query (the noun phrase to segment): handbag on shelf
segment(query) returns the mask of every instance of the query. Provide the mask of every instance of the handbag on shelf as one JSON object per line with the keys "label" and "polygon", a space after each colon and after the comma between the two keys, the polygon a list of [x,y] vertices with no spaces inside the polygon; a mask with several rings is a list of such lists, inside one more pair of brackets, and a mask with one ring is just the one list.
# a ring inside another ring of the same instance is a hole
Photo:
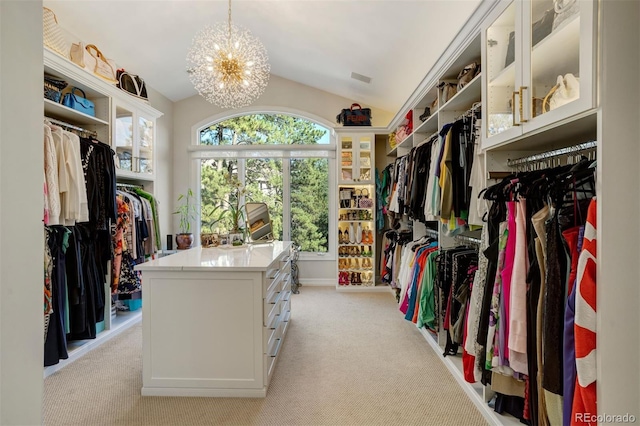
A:
{"label": "handbag on shelf", "polygon": [[348,109],[342,109],[339,115],[336,116],[337,123],[342,124],[345,126],[371,126],[371,110],[368,108],[362,108],[359,104],[355,103]]}
{"label": "handbag on shelf", "polygon": [[448,102],[457,92],[457,83],[450,82],[446,82],[442,81],[438,85],[440,99],[442,104]]}
{"label": "handbag on shelf", "polygon": [[413,132],[413,113],[411,109],[407,114],[406,113],[405,119],[403,124],[407,126],[407,131],[409,134]]}
{"label": "handbag on shelf", "polygon": [[576,0],[554,0],[554,16],[553,21],[552,30],[556,30],[562,23],[570,19],[575,15],[579,13],[580,6],[580,2]]}
{"label": "handbag on shelf", "polygon": [[69,84],[65,81],[47,74],[44,74],[44,98],[60,104],[62,91]]}
{"label": "handbag on shelf", "polygon": [[478,62],[474,62],[469,64],[462,69],[459,73],[457,77],[457,91],[461,90],[480,73],[480,66]]}
{"label": "handbag on shelf", "polygon": [[50,9],[46,7],[43,7],[43,41],[45,46],[59,54],[67,58],[69,57],[69,45],[65,38],[59,25],[55,13]]}
{"label": "handbag on shelf", "polygon": [[112,84],[117,84],[116,72],[117,68],[115,64],[112,60],[106,58],[100,50],[95,45],[91,44],[85,46],[82,42],[72,44],[70,52],[71,59],[74,63],[104,80]]}
{"label": "handbag on shelf", "polygon": [[[546,11],[541,19],[535,22],[532,26],[532,46],[536,46],[541,41],[550,34],[555,27],[556,19],[556,10],[553,8]],[[515,30],[509,33],[505,62],[505,68],[515,61]],[[570,1],[572,0],[565,0]]]}
{"label": "handbag on shelf", "polygon": [[438,109],[438,98],[436,95],[436,97],[432,103],[430,105],[430,113],[433,113],[437,111]]}
{"label": "handbag on shelf", "polygon": [[[339,192],[340,203],[340,207],[343,208],[349,208],[351,205],[351,201],[352,195],[354,191],[353,188],[341,188]],[[343,178],[344,180],[344,175]]]}
{"label": "handbag on shelf", "polygon": [[536,47],[535,46],[552,32],[553,27],[556,13],[553,7],[545,12],[541,19],[535,22],[532,27],[532,46]]}
{"label": "handbag on shelf", "polygon": [[[86,98],[86,94],[81,88],[73,87],[70,92],[65,94],[62,103],[63,105],[88,115],[95,117],[95,110],[94,103]],[[83,95],[81,96],[74,92],[78,91]]]}
{"label": "handbag on shelf", "polygon": [[396,144],[400,144],[403,140],[407,138],[410,133],[406,125],[402,125],[400,126],[399,126],[396,132]]}
{"label": "handbag on shelf", "polygon": [[123,69],[117,69],[117,81],[118,79],[117,87],[133,96],[137,97],[144,100],[148,100],[147,92],[144,80],[137,75],[132,74],[128,72]]}
{"label": "handbag on shelf", "polygon": [[508,41],[504,68],[508,67],[510,64],[514,62],[515,58],[515,31],[511,31],[508,37]]}
{"label": "handbag on shelf", "polygon": [[557,79],[557,84],[552,87],[552,88],[544,98],[542,108],[544,113],[552,110],[576,100],[580,98],[580,86],[579,79],[569,72],[566,76],[559,75]]}
{"label": "handbag on shelf", "polygon": [[362,195],[358,202],[359,206],[359,208],[372,208],[373,206],[373,199],[369,197],[369,193],[368,189],[364,188],[363,188],[361,192]]}
{"label": "handbag on shelf", "polygon": [[389,134],[389,145],[391,149],[397,148],[396,147],[397,145],[396,132],[391,132],[393,133]]}

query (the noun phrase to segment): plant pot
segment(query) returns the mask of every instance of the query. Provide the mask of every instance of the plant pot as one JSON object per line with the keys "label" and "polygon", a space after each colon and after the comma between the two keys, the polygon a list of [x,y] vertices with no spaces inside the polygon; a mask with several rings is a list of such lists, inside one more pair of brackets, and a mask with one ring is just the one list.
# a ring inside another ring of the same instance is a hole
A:
{"label": "plant pot", "polygon": [[221,244],[220,243],[220,238],[218,234],[216,233],[203,233],[200,235],[201,241],[201,245],[203,248],[216,247]]}
{"label": "plant pot", "polygon": [[179,233],[181,234],[176,234],[176,239],[177,249],[179,250],[183,250],[188,249],[192,247],[194,241],[194,237],[192,233]]}
{"label": "plant pot", "polygon": [[244,234],[236,231],[233,232],[229,234],[228,244],[234,246],[240,246],[244,245]]}

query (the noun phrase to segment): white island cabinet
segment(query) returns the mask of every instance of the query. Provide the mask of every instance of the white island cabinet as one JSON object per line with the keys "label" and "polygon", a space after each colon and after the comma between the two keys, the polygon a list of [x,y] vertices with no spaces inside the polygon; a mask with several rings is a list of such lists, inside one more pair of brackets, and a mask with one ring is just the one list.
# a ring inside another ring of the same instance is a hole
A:
{"label": "white island cabinet", "polygon": [[159,396],[232,397],[265,397],[288,327],[290,316],[290,242],[274,242],[239,248],[194,248],[136,266],[141,271],[145,296],[143,307],[143,380],[142,395]]}

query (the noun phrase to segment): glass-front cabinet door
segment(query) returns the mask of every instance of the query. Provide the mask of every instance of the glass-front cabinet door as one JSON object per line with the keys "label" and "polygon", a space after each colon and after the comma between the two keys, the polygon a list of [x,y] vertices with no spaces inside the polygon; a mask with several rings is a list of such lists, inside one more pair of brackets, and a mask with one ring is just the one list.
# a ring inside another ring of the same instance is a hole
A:
{"label": "glass-front cabinet door", "polygon": [[522,57],[520,24],[521,26],[520,11],[521,4],[514,0],[505,8],[495,18],[483,31],[483,75],[485,80],[482,97],[485,101],[484,109],[486,118],[484,129],[485,138],[502,141],[518,136],[521,132],[519,118],[521,75],[519,63]]}
{"label": "glass-front cabinet door", "polygon": [[139,116],[138,119],[138,133],[139,137],[138,156],[139,157],[138,172],[140,173],[152,175],[154,171],[153,157],[155,128],[153,120],[146,119],[145,117]]}
{"label": "glass-front cabinet door", "polygon": [[154,162],[154,155],[156,139],[156,118],[162,114],[150,108],[138,107],[133,103],[117,100],[114,104],[112,112],[115,116],[112,135],[113,147],[116,154],[115,160],[117,176],[135,179],[151,180],[155,177]]}
{"label": "glass-front cabinet door", "polygon": [[339,170],[339,180],[345,182],[349,182],[354,180],[354,170],[355,166],[354,161],[353,137],[350,135],[340,135],[339,140],[340,157]]}
{"label": "glass-front cabinet door", "polygon": [[374,142],[374,134],[339,134],[338,139],[338,145],[340,154],[338,170],[339,170],[339,181],[344,183],[359,182],[363,182],[368,183],[373,182]]}
{"label": "glass-front cabinet door", "polygon": [[501,8],[497,9],[483,28],[483,107],[486,118],[483,133],[483,147],[488,148],[548,125],[558,122],[593,108],[595,104],[595,16],[596,2],[592,0],[515,0]]}
{"label": "glass-front cabinet door", "polygon": [[527,30],[524,34],[523,41],[525,56],[523,60],[523,77],[527,101],[521,121],[526,132],[579,113],[595,106],[594,99],[595,25],[595,3],[591,0],[531,0],[525,2],[523,21]]}
{"label": "glass-front cabinet door", "polygon": [[361,135],[358,139],[358,182],[373,182],[373,164],[374,158],[372,154],[372,147],[374,143],[373,136],[371,135]]}
{"label": "glass-front cabinet door", "polygon": [[133,141],[134,132],[133,125],[134,127],[133,112],[118,106],[116,107],[115,128],[115,132],[114,136],[116,157],[115,161],[117,169],[131,172],[135,171],[134,146],[134,139]]}

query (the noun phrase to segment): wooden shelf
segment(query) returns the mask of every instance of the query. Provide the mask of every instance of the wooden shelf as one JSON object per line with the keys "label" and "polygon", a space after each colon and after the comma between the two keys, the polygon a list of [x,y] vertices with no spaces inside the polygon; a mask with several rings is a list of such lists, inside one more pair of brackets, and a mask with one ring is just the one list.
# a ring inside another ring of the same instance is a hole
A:
{"label": "wooden shelf", "polygon": [[491,151],[507,151],[530,152],[539,152],[551,149],[555,149],[573,145],[583,142],[591,141],[597,139],[597,110],[591,110],[576,116],[569,117],[553,124],[510,140],[486,148]]}
{"label": "wooden shelf", "polygon": [[481,96],[481,74],[478,75],[438,110],[441,111],[467,111],[475,102],[480,102]]}
{"label": "wooden shelf", "polygon": [[69,122],[69,124],[94,124],[109,125],[108,122],[86,114],[52,101],[48,99],[44,99],[44,107],[45,115],[48,116]]}
{"label": "wooden shelf", "polygon": [[156,179],[154,174],[148,174],[135,172],[128,170],[116,169],[116,177],[136,181],[152,182]]}
{"label": "wooden shelf", "polygon": [[438,114],[439,110],[437,110],[423,122],[414,130],[413,134],[431,134],[438,131]]}

